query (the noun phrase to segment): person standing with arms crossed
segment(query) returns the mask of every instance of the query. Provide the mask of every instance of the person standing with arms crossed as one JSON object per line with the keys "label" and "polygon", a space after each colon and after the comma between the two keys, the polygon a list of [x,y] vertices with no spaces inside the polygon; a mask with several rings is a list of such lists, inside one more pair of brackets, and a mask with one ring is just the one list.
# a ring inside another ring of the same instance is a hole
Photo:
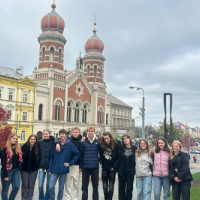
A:
{"label": "person standing with arms crossed", "polygon": [[99,159],[98,155],[99,149],[99,142],[95,134],[95,128],[91,126],[87,128],[87,138],[85,138],[85,141],[81,143],[80,156],[80,167],[82,170],[82,200],[88,200],[88,191],[89,181],[90,177],[91,177],[93,189],[92,199],[95,200],[99,200],[98,184],[99,180]]}

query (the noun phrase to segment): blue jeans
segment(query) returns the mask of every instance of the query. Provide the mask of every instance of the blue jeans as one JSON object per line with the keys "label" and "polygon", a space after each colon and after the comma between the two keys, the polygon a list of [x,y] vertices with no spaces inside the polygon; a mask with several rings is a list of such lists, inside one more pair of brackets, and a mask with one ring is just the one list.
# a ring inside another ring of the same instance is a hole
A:
{"label": "blue jeans", "polygon": [[[39,170],[39,177],[38,181],[39,191],[39,200],[49,200],[49,184],[50,174],[49,176],[48,172],[46,172]],[[44,190],[43,186],[44,184],[45,176],[47,176],[46,183],[46,192],[44,195]]]}
{"label": "blue jeans", "polygon": [[64,186],[66,179],[67,173],[63,173],[61,174],[52,174],[50,175],[49,186],[50,200],[55,200],[55,186],[58,179],[59,179],[59,187],[58,191],[57,200],[62,200],[64,191]]}
{"label": "blue jeans", "polygon": [[170,198],[170,188],[169,177],[162,177],[154,176],[154,200],[160,200],[161,192],[163,186],[163,200],[169,200]]}
{"label": "blue jeans", "polygon": [[136,179],[137,195],[137,200],[151,200],[151,196],[152,184],[152,176],[146,176],[144,177],[137,177]]}
{"label": "blue jeans", "polygon": [[[19,169],[11,169],[8,173],[9,181],[5,181],[4,179],[3,172],[1,172],[2,188],[2,192],[1,196],[3,200],[14,200],[17,194],[20,187],[20,174]],[[8,199],[8,192],[10,184],[12,185],[12,190]]]}

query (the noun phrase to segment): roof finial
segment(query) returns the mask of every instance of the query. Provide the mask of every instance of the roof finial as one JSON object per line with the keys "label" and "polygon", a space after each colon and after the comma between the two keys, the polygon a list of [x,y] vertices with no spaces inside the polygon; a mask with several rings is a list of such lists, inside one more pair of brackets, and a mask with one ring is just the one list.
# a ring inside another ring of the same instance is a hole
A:
{"label": "roof finial", "polygon": [[95,13],[94,23],[94,27],[93,32],[95,36],[97,31],[96,28],[96,19],[97,15]]}
{"label": "roof finial", "polygon": [[53,2],[51,6],[54,10],[56,7],[55,0],[53,0]]}

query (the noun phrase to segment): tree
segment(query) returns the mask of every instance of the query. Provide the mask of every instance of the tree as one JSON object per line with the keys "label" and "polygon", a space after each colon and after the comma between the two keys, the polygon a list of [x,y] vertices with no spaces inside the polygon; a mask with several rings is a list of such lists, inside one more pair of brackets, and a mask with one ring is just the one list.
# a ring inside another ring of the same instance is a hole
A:
{"label": "tree", "polygon": [[[183,134],[183,130],[177,129],[173,123],[172,125],[172,140],[180,140],[182,138]],[[158,123],[160,124],[159,129],[156,134],[156,136],[164,136],[164,126],[163,122]],[[170,125],[168,124],[166,126],[168,131],[169,129],[170,131]],[[169,134],[168,137],[165,139],[169,140]]]}
{"label": "tree", "polygon": [[188,153],[189,153],[190,147],[194,147],[196,144],[194,140],[190,134],[189,133],[185,133],[182,139],[182,143],[183,147],[187,148]]}
{"label": "tree", "polygon": [[6,110],[1,107],[0,108],[0,148],[4,147],[6,143],[9,136],[12,132],[11,133],[12,128],[11,126],[7,124],[7,121],[11,113],[10,112]]}

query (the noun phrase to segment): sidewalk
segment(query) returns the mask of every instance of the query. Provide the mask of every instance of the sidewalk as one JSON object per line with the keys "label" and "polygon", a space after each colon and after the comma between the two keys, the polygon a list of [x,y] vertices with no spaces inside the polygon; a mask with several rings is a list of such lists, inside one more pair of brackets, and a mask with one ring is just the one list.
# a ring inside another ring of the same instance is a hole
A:
{"label": "sidewalk", "polygon": [[[117,200],[118,198],[118,179],[116,175],[115,188],[113,198],[113,200]],[[103,190],[102,186],[102,182],[100,178],[99,183],[99,200],[104,200]],[[34,194],[34,196],[33,200],[38,200],[38,195],[39,197],[38,190],[38,180],[37,178],[36,182]],[[137,199],[137,195],[136,186],[135,179],[134,182],[133,196],[132,200],[136,200]],[[89,191],[88,189],[89,196],[88,200],[92,200],[92,190],[91,181],[89,185]],[[79,200],[81,200],[82,191],[81,190],[81,186],[82,182],[80,181],[79,190]],[[21,189],[20,189],[17,196],[16,200],[21,200]],[[56,184],[56,196],[57,194],[58,184],[57,186]],[[153,189],[152,191],[152,200],[153,198]],[[65,200],[64,196],[63,199],[64,200]],[[80,179],[81,180],[81,176]]]}

